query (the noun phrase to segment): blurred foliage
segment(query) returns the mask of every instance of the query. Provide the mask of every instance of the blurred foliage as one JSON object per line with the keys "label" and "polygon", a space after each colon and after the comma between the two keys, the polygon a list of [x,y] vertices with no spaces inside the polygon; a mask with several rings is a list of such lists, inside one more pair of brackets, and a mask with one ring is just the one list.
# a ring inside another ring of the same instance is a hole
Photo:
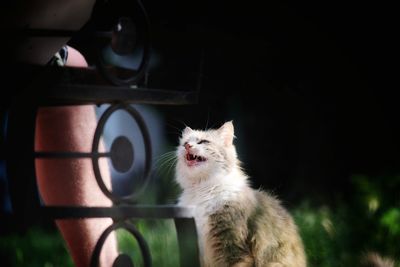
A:
{"label": "blurred foliage", "polygon": [[292,212],[300,230],[305,245],[309,266],[327,267],[342,266],[359,266],[360,259],[368,252],[373,251],[377,252],[381,255],[395,259],[398,263],[400,259],[400,176],[369,177],[361,175],[356,175],[350,178],[354,187],[353,194],[344,201],[340,197],[332,207],[325,206],[314,207],[310,201],[305,201]]}
{"label": "blurred foliage", "polygon": [[[339,197],[333,205],[320,205],[313,202],[311,197],[292,209],[291,211],[298,226],[303,239],[310,267],[338,267],[359,266],[360,259],[366,252],[375,251],[384,256],[392,258],[399,262],[400,258],[400,176],[369,177],[361,175],[356,175],[350,178],[353,186],[353,194],[347,198]],[[1,257],[8,264],[0,266],[39,266],[43,267],[60,266],[73,266],[62,239],[56,229],[46,230],[34,226],[24,234],[11,233],[0,237],[0,249]],[[153,266],[179,266],[179,254],[175,228],[172,220],[135,220],[134,223],[147,241],[152,253]],[[131,255],[135,266],[141,266],[142,261],[138,245],[134,238],[126,230],[118,230],[117,235],[121,252]]]}
{"label": "blurred foliage", "polygon": [[48,229],[46,228],[35,226],[25,232],[17,233],[11,233],[7,235],[0,236],[0,254],[1,262],[0,266],[37,267],[54,267],[59,266],[72,267],[73,265],[71,257],[68,254],[67,250],[61,237],[58,233],[55,228]]}

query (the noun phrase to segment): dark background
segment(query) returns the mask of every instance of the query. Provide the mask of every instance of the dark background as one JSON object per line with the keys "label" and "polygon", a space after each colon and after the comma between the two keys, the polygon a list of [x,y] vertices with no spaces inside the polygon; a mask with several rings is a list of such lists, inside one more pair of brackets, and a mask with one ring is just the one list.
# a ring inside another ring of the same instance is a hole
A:
{"label": "dark background", "polygon": [[[183,128],[183,122],[193,128],[219,127],[224,121],[234,119],[239,156],[256,187],[260,186],[273,191],[291,202],[309,196],[317,200],[328,201],[338,197],[351,197],[352,189],[349,179],[354,173],[377,177],[400,173],[399,154],[399,129],[398,84],[395,80],[395,51],[396,27],[394,23],[393,7],[382,3],[336,1],[327,3],[312,1],[293,3],[282,1],[201,1],[196,4],[175,1],[172,9],[169,1],[164,8],[149,5],[149,16],[158,17],[165,22],[164,27],[172,32],[182,31],[181,40],[201,50],[203,54],[202,80],[199,104],[194,106],[165,107],[161,109],[168,121],[166,128]],[[171,130],[169,139],[176,143],[176,131]],[[193,61],[199,61],[198,56],[193,52]]]}
{"label": "dark background", "polygon": [[[150,72],[149,87],[178,90],[200,90],[198,104],[185,106],[157,106],[166,121],[165,125],[169,141],[176,145],[178,134],[175,128],[182,129],[185,124],[195,128],[218,127],[227,120],[234,120],[239,156],[255,187],[262,186],[293,202],[309,196],[322,201],[331,200],[339,196],[351,196],[352,190],[349,180],[352,174],[364,174],[370,176],[395,175],[400,173],[399,154],[399,101],[396,60],[396,39],[398,31],[395,22],[394,6],[381,2],[377,3],[338,1],[323,3],[316,1],[304,1],[293,3],[286,1],[143,1],[152,25],[152,47],[157,62]],[[86,39],[78,36],[70,42],[92,60],[91,48]],[[21,79],[11,78],[13,86],[19,82],[25,82],[28,78],[22,75]],[[98,21],[108,23],[107,8]],[[136,6],[126,3],[125,12],[129,13]],[[8,103],[8,98],[4,97],[0,103]],[[4,77],[10,78],[6,70]]]}

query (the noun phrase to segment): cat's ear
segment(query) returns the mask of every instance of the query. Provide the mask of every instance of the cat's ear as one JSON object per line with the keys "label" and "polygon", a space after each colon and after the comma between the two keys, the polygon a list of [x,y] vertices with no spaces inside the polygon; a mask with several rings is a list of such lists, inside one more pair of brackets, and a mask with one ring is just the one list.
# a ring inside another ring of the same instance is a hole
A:
{"label": "cat's ear", "polygon": [[220,134],[220,135],[223,139],[224,143],[226,146],[234,144],[233,143],[234,133],[234,129],[233,122],[231,121],[224,123],[218,130]]}
{"label": "cat's ear", "polygon": [[182,132],[182,136],[185,135],[186,135],[193,131],[190,127],[186,126]]}

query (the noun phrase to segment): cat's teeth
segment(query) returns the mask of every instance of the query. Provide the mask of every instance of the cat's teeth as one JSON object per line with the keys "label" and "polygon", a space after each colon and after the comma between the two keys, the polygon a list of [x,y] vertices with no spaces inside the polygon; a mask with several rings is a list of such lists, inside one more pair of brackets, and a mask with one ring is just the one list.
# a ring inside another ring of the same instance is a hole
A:
{"label": "cat's teeth", "polygon": [[188,153],[187,155],[186,153],[186,158],[188,161],[192,161],[196,160],[197,161],[202,162],[206,160],[205,158],[201,156],[195,155]]}
{"label": "cat's teeth", "polygon": [[187,154],[187,159],[191,161],[192,160],[194,160],[198,157],[192,154]]}

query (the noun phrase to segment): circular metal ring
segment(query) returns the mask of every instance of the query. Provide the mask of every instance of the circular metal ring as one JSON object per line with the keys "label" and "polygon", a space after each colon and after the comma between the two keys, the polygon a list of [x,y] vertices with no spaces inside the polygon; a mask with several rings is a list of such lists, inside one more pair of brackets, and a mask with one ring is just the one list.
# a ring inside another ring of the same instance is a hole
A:
{"label": "circular metal ring", "polygon": [[[135,238],[139,245],[145,267],[151,267],[152,263],[150,251],[146,241],[139,231],[138,231],[134,225],[126,222],[119,222],[113,224],[106,229],[102,234],[98,240],[92,254],[91,258],[90,267],[99,267],[99,261],[102,248],[107,238],[111,232],[121,228],[125,229],[131,233]],[[119,255],[114,262],[114,263],[120,259]]]}
{"label": "circular metal ring", "polygon": [[[151,170],[152,150],[151,146],[150,137],[147,127],[142,117],[139,112],[130,105],[121,103],[110,106],[102,115],[99,120],[94,136],[92,147],[92,162],[94,174],[97,182],[102,192],[115,203],[126,202],[132,202],[136,200],[139,195],[143,192],[148,183],[149,178]],[[144,183],[138,191],[131,194],[127,196],[120,197],[113,194],[107,187],[104,182],[102,178],[100,169],[99,164],[99,158],[103,156],[99,152],[99,148],[101,137],[103,133],[105,125],[107,121],[113,113],[118,110],[125,110],[137,123],[141,132],[144,141],[145,155],[144,178]]]}
{"label": "circular metal ring", "polygon": [[115,85],[128,85],[137,84],[144,76],[148,69],[150,61],[150,49],[151,45],[150,28],[150,20],[144,7],[140,0],[136,0],[136,3],[144,24],[143,31],[143,53],[141,61],[137,70],[133,76],[126,78],[121,78],[107,70],[102,59],[101,53],[98,50],[97,62],[96,64],[99,69],[100,73],[109,81]]}

